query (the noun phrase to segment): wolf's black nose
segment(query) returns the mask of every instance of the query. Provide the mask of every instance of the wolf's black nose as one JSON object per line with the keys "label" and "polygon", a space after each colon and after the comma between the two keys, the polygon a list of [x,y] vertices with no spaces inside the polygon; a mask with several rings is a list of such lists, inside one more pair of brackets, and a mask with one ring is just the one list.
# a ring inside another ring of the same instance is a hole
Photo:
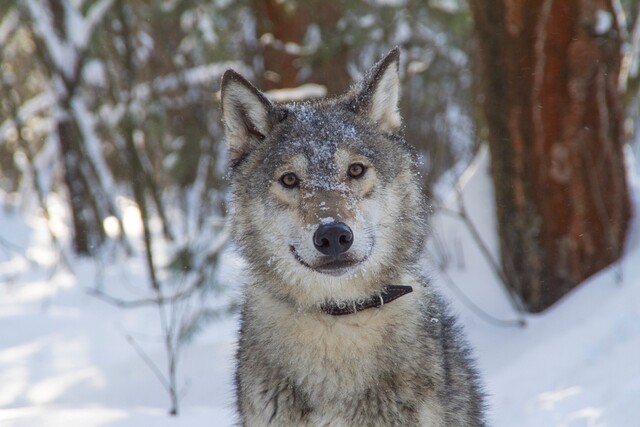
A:
{"label": "wolf's black nose", "polygon": [[345,223],[339,222],[334,222],[332,223],[320,225],[314,234],[313,239],[314,244],[317,250],[326,255],[336,256],[347,251],[351,246],[353,242],[353,235],[352,231]]}

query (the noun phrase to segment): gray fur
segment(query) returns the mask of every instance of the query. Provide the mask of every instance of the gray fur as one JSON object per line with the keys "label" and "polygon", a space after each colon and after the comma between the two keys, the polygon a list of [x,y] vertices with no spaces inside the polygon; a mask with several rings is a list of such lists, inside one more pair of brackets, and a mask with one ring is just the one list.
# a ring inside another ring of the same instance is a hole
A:
{"label": "gray fur", "polygon": [[[462,333],[438,294],[421,274],[419,264],[425,236],[425,204],[421,194],[414,150],[404,142],[398,110],[398,49],[394,49],[343,97],[312,102],[274,104],[233,70],[223,76],[222,103],[228,143],[231,154],[232,212],[233,233],[250,269],[242,311],[236,375],[237,403],[241,426],[484,426],[484,402],[479,380]],[[313,248],[312,233],[321,223],[343,221],[353,229],[353,246],[341,256],[349,266],[320,272],[328,258]],[[349,301],[377,294],[388,284],[413,286],[415,291],[383,306],[344,316],[330,316],[319,309],[327,301]],[[279,177],[292,172],[300,179],[296,188],[283,187]],[[364,176],[355,179],[346,173],[355,162],[367,166]]]}

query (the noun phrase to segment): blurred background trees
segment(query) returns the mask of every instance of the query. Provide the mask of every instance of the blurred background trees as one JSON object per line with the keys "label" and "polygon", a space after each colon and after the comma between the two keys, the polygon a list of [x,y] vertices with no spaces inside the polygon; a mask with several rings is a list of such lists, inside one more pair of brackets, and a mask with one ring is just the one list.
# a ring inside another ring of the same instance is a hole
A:
{"label": "blurred background trees", "polygon": [[[152,305],[158,308],[167,358],[166,370],[151,366],[171,397],[171,413],[178,413],[179,387],[175,376],[180,349],[209,321],[233,308],[210,304],[218,289],[214,274],[229,235],[225,225],[226,159],[218,96],[221,74],[232,67],[279,100],[297,95],[288,89],[312,83],[305,95],[338,94],[395,45],[402,47],[402,108],[406,138],[421,152],[425,194],[436,202],[448,193],[485,139],[491,148],[502,260],[493,264],[519,305],[530,311],[541,311],[579,283],[621,256],[630,214],[622,149],[640,120],[638,57],[640,50],[640,3],[634,0],[532,0],[520,1],[460,0],[209,0],[126,1],[122,0],[7,0],[0,2],[0,200],[18,200],[24,209],[39,209],[49,225],[50,238],[63,268],[72,269],[74,256],[116,259],[137,253],[144,261],[148,278],[146,293],[136,300],[123,300],[97,285],[94,294],[124,308]],[[51,215],[61,199],[66,207],[62,228]],[[141,227],[128,227],[132,211]],[[131,344],[145,358],[144,349],[129,336]]]}
{"label": "blurred background trees", "polygon": [[[107,265],[133,253],[144,263],[148,283],[136,285],[137,299],[122,299],[117,290],[100,284],[86,284],[89,292],[124,309],[146,306],[157,307],[166,359],[160,368],[146,355],[143,343],[128,335],[129,342],[150,367],[170,396],[172,414],[178,414],[181,389],[177,374],[181,348],[210,321],[234,308],[217,300],[216,274],[221,252],[228,240],[225,218],[226,158],[218,96],[220,78],[225,70],[232,67],[266,90],[287,89],[314,82],[314,94],[338,94],[396,44],[403,48],[403,108],[408,139],[421,150],[427,195],[444,194],[473,155],[477,145],[471,89],[473,82],[469,59],[471,19],[463,1],[358,1],[186,0],[146,1],[102,0],[8,0],[0,3],[0,200],[14,200],[25,210],[39,210],[48,221],[50,238],[58,256],[58,266],[72,271],[79,257],[99,259]],[[280,92],[272,96],[290,97],[292,92]],[[65,208],[62,222],[58,213],[61,203]]]}
{"label": "blurred background trees", "polygon": [[[265,89],[291,88],[312,82],[324,86],[330,95],[344,91],[353,79],[396,44],[403,48],[404,75],[403,108],[408,138],[424,152],[424,177],[428,195],[437,192],[439,182],[451,183],[471,158],[476,146],[471,91],[472,83],[469,52],[470,17],[463,2],[447,1],[366,2],[358,1],[211,1],[126,2],[119,0],[89,0],[43,1],[5,1],[0,9],[2,54],[2,100],[0,112],[0,146],[3,190],[11,194],[37,194],[41,210],[47,216],[49,196],[58,194],[68,203],[73,252],[91,256],[114,237],[124,250],[132,249],[122,219],[124,204],[132,203],[139,209],[143,227],[143,242],[152,286],[158,287],[153,245],[158,239],[173,248],[175,265],[196,270],[201,236],[216,232],[208,228],[223,221],[225,157],[216,91],[222,71],[234,67]],[[105,224],[118,231],[110,237]]]}
{"label": "blurred background trees", "polygon": [[[514,143],[514,131],[537,142],[571,134],[558,122],[553,135],[536,133],[537,121],[558,119],[560,102],[550,94],[556,89],[565,91],[564,100],[569,96],[567,82],[536,76],[532,67],[507,66],[507,55],[524,55],[532,49],[564,49],[572,37],[591,41],[597,54],[586,59],[600,64],[586,79],[601,75],[611,115],[607,136],[618,149],[625,140],[624,129],[632,129],[633,120],[624,121],[624,103],[637,115],[638,65],[637,1],[600,1],[550,2],[566,10],[545,23],[546,45],[536,45],[532,35],[547,2],[525,2],[506,11],[479,0],[470,2],[482,37],[474,42],[472,11],[464,0],[342,0],[333,2],[284,0],[169,0],[160,2],[111,0],[13,0],[0,4],[0,187],[8,196],[34,200],[47,218],[52,196],[62,198],[68,207],[70,242],[63,242],[52,228],[50,235],[62,262],[73,253],[90,257],[107,250],[144,253],[151,291],[161,289],[168,278],[180,277],[188,291],[210,285],[222,242],[212,237],[224,235],[226,161],[217,95],[221,73],[233,67],[264,89],[274,90],[314,83],[322,85],[328,94],[338,94],[394,45],[402,47],[402,110],[407,140],[421,150],[426,194],[436,200],[446,194],[473,156],[482,138]],[[544,85],[547,118],[531,111],[527,120],[497,135],[492,117],[508,119],[511,104],[495,109],[497,99],[504,103],[524,101]],[[613,234],[603,231],[596,245],[607,244],[613,260],[619,254],[629,208],[622,205]],[[508,46],[490,34],[503,31],[515,18],[531,37]],[[572,135],[573,140],[599,144],[595,113],[572,124],[593,129]],[[596,13],[601,2],[612,22],[603,34],[587,34],[584,19],[610,19]],[[620,167],[620,155],[616,163],[585,163],[605,190],[613,188],[604,177],[607,170]],[[124,220],[125,210],[135,206],[143,223],[140,238],[130,236]],[[527,198],[542,200],[539,194],[576,194],[566,186],[543,182]],[[503,269],[529,270],[532,265],[508,258],[519,239],[503,245]],[[540,223],[521,217],[526,236],[546,236]],[[572,263],[589,264],[584,274],[571,275],[573,284],[601,267],[590,260],[570,257]],[[557,222],[565,212],[560,198],[554,206],[540,208]],[[509,221],[511,208],[498,190],[498,209],[503,221]],[[474,90],[479,83],[477,61],[483,74],[493,82],[480,93]],[[564,294],[569,282],[540,281]],[[493,161],[512,161],[492,144]],[[535,260],[539,272],[552,257]],[[524,300],[528,299],[525,285],[517,285]],[[624,73],[624,89],[613,82]],[[486,121],[478,106],[491,110]],[[541,170],[536,163],[525,162],[531,170]],[[626,194],[621,183],[620,201]],[[160,249],[169,256],[158,257]]]}

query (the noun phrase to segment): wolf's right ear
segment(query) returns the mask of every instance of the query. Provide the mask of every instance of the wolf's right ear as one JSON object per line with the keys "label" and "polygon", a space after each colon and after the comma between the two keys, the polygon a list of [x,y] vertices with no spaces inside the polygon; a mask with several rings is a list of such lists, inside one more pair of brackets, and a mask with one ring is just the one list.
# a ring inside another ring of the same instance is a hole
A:
{"label": "wolf's right ear", "polygon": [[232,162],[238,161],[243,157],[258,143],[266,138],[274,123],[275,107],[266,97],[266,96],[239,74],[232,70],[228,70],[223,74],[221,89],[221,96],[223,117],[226,138]]}

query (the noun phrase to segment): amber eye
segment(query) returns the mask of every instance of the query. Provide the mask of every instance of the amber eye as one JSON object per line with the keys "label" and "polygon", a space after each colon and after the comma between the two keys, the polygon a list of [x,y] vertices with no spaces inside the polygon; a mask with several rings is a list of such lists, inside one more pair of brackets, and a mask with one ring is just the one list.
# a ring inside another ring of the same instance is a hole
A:
{"label": "amber eye", "polygon": [[355,163],[350,165],[348,171],[348,175],[352,178],[361,178],[365,173],[367,169],[363,164],[359,163]]}
{"label": "amber eye", "polygon": [[280,181],[281,185],[285,187],[290,189],[298,186],[299,182],[299,178],[293,173],[289,172],[282,175],[279,181]]}

